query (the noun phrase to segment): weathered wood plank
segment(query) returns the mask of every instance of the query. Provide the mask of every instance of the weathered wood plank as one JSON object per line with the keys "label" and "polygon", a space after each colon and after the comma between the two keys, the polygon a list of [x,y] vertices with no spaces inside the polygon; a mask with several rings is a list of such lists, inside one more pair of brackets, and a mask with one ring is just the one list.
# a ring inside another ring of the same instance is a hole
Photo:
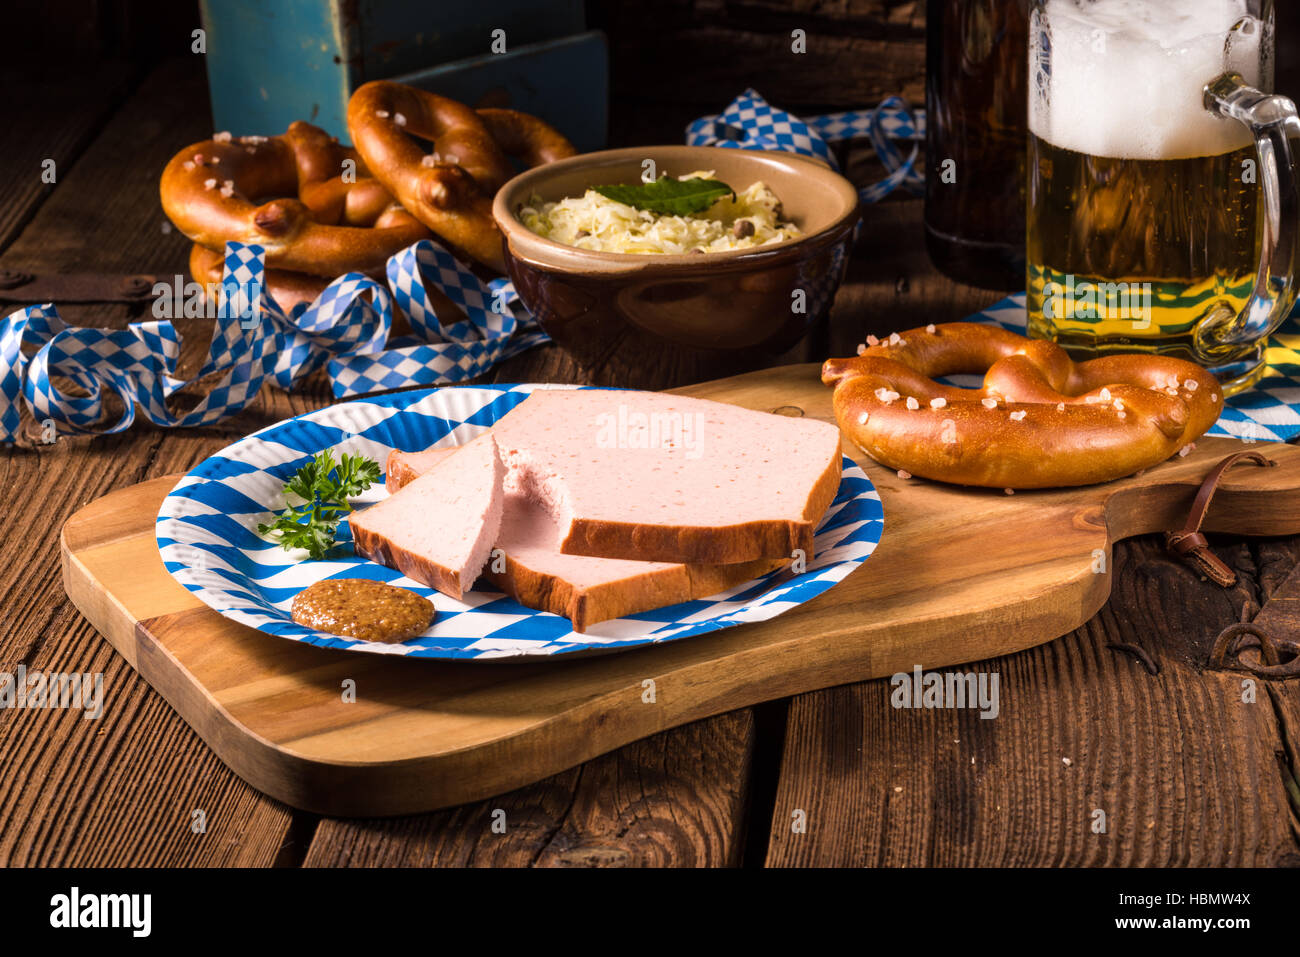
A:
{"label": "weathered wood plank", "polygon": [[37,64],[17,64],[6,60],[0,76],[0,88],[11,91],[22,89],[24,94],[7,96],[0,110],[0,125],[4,130],[5,149],[0,150],[0,179],[6,184],[5,201],[0,207],[0,252],[4,251],[43,202],[53,193],[60,178],[69,174],[77,159],[137,80],[139,71],[130,64],[115,62],[102,63],[91,72],[69,68],[65,63],[52,60]]}
{"label": "weathered wood plank", "polygon": [[[888,95],[901,94],[918,106],[924,99],[924,4],[919,0],[842,0],[838,2],[750,0],[699,3],[686,0],[655,4],[593,3],[588,5],[589,22],[605,31],[611,43],[611,142],[617,145],[680,141],[685,121],[720,110],[735,96],[751,85],[778,106],[809,115],[829,109],[872,108]],[[804,30],[805,52],[793,51],[793,30]]]}
{"label": "weathered wood plank", "polygon": [[[890,682],[878,681],[802,696],[792,703],[768,860],[769,865],[998,866],[1274,866],[1300,863],[1294,818],[1274,752],[1283,748],[1295,754],[1295,734],[1281,723],[1268,695],[1294,702],[1296,691],[1276,684],[1254,704],[1242,704],[1239,674],[1204,671],[1204,663],[1218,630],[1237,620],[1242,603],[1259,588],[1258,547],[1232,544],[1218,549],[1243,577],[1233,590],[1220,590],[1168,556],[1148,537],[1117,548],[1112,601],[1087,626],[1054,643],[1011,657],[975,663],[966,670],[1000,674],[1000,716],[985,721],[973,710],[897,710],[890,705]],[[1157,676],[1111,645],[1128,642],[1145,649],[1160,670]],[[1293,539],[1267,552],[1271,562],[1296,563],[1300,540]],[[791,830],[796,811],[806,813],[807,833]],[[1106,833],[1092,832],[1097,810],[1106,814]]]}
{"label": "weathered wood plank", "polygon": [[371,821],[321,820],[304,866],[526,866],[549,867],[592,866],[734,866],[740,862],[754,728],[751,711],[746,709],[655,735],[528,787],[486,801],[428,815]]}
{"label": "weathered wood plank", "polygon": [[[11,771],[0,782],[0,862],[6,864],[222,864],[269,865],[275,861],[291,821],[288,810],[258,795],[230,773],[152,690],[95,633],[66,599],[60,581],[57,530],[69,513],[106,492],[156,474],[186,470],[239,433],[306,407],[268,389],[242,420],[221,428],[170,433],[140,425],[117,437],[64,437],[53,445],[0,450],[0,487],[6,519],[0,531],[0,551],[14,559],[0,567],[0,669],[103,674],[105,711],[99,721],[83,720],[80,711],[6,710],[0,713],[0,762]],[[55,189],[6,253],[4,264],[53,270],[92,269],[163,272],[183,265],[186,246],[178,236],[163,234],[156,185],[158,172],[177,147],[206,133],[202,65],[198,58],[161,64],[60,178]],[[66,317],[88,324],[120,324],[130,318],[126,308],[90,306],[65,310]],[[205,812],[206,833],[193,831],[194,811]]]}

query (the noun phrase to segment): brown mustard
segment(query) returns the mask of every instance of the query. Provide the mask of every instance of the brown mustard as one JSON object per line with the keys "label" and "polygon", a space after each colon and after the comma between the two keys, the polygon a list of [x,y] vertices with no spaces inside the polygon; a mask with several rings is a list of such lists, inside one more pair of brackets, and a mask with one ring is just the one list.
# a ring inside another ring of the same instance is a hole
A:
{"label": "brown mustard", "polygon": [[376,581],[361,579],[333,579],[317,582],[296,595],[292,603],[292,619],[299,624],[324,632],[367,641],[395,643],[405,641],[424,632],[435,618],[435,608],[431,601],[408,590]]}

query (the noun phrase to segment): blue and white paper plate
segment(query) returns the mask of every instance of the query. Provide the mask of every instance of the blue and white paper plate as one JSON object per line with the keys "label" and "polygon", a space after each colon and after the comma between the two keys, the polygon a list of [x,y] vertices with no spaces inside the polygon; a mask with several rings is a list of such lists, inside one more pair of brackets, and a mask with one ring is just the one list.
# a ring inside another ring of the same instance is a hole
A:
{"label": "blue and white paper plate", "polygon": [[[229,618],[272,635],[319,646],[363,652],[436,659],[495,659],[605,651],[678,639],[772,618],[817,596],[850,574],[869,557],[882,536],[883,516],[880,497],[863,471],[846,457],[839,491],[816,533],[814,561],[798,576],[780,570],[710,597],[597,624],[584,633],[574,632],[567,618],[526,608],[482,582],[460,602],[351,553],[350,531],[344,523],[338,535],[344,557],[317,561],[294,555],[256,533],[257,526],[285,507],[283,485],[309,458],[326,449],[365,455],[383,464],[390,450],[418,451],[437,444],[460,445],[479,435],[536,389],[556,386],[496,385],[405,392],[339,404],[275,424],[227,447],[192,470],[164,500],[155,526],[158,546],[167,571],[211,608]],[[424,634],[399,645],[360,641],[316,631],[295,623],[289,615],[293,596],[312,583],[331,578],[366,578],[392,583],[428,597],[437,606],[436,620]],[[378,485],[359,501],[374,503],[387,493]]]}

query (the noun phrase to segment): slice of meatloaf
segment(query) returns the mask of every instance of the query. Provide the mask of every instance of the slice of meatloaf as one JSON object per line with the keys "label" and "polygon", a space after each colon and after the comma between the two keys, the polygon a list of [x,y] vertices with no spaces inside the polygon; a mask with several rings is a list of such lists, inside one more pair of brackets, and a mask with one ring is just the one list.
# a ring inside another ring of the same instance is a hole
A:
{"label": "slice of meatloaf", "polygon": [[814,530],[837,492],[841,473],[841,437],[836,425],[811,419],[780,416],[716,402],[661,393],[605,390],[539,390],[496,423],[492,431],[508,471],[507,490],[521,492],[548,511],[560,529],[562,553],[643,561],[717,564],[791,558],[796,549],[812,558]]}
{"label": "slice of meatloaf", "polygon": [[507,493],[501,532],[484,577],[521,604],[569,618],[575,630],[581,633],[595,623],[712,595],[762,575],[784,564],[782,560],[763,559],[728,565],[694,565],[601,558],[564,554],[559,549],[560,530],[548,513],[520,493]]}
{"label": "slice of meatloaf", "polygon": [[436,462],[432,468],[384,500],[348,517],[356,552],[363,557],[395,569],[454,598],[462,599],[482,570],[500,530],[504,503],[503,485],[505,469],[490,431]]}
{"label": "slice of meatloaf", "polygon": [[458,450],[460,445],[427,449],[419,452],[407,452],[395,450],[389,453],[385,467],[386,488],[391,494],[430,469],[452,453]]}
{"label": "slice of meatloaf", "polygon": [[[598,622],[713,595],[767,573],[787,563],[783,560],[760,559],[750,562],[723,565],[646,562],[563,554],[559,549],[559,528],[547,512],[520,492],[506,492],[500,533],[482,576],[522,604],[569,618],[575,630],[581,632]],[[446,455],[395,453],[404,457],[403,468],[388,470],[400,487],[439,463]]]}

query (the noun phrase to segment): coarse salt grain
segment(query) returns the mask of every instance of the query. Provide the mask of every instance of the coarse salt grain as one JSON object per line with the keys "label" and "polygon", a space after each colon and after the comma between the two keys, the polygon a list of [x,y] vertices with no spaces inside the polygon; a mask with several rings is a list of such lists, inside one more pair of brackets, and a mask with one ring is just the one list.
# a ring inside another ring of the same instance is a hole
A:
{"label": "coarse salt grain", "polygon": [[893,332],[889,337],[888,341],[890,345],[899,345],[902,341],[900,336],[897,332]]}
{"label": "coarse salt grain", "polygon": [[1014,421],[1021,421],[1027,416],[1027,412],[1023,410],[1010,413],[1010,419]]}
{"label": "coarse salt grain", "polygon": [[434,153],[432,154],[428,154],[423,157],[420,164],[425,167],[431,168],[437,165],[439,161],[438,154]]}
{"label": "coarse salt grain", "polygon": [[1065,404],[1066,403],[1062,402],[1057,404],[1056,408],[1058,412],[1065,412]]}
{"label": "coarse salt grain", "polygon": [[880,341],[877,336],[871,335],[866,336],[866,342],[869,347],[874,347],[878,345]]}
{"label": "coarse salt grain", "polygon": [[997,407],[997,400],[991,397],[987,397],[981,400],[981,404],[988,409],[993,409]]}
{"label": "coarse salt grain", "polygon": [[1211,401],[1216,403],[1219,399],[1219,395],[1217,394],[1212,394],[1211,397]]}
{"label": "coarse salt grain", "polygon": [[1109,402],[1112,397],[1108,388],[1104,387],[1100,390],[1099,397],[1102,402]]}
{"label": "coarse salt grain", "polygon": [[867,424],[869,417],[869,412],[865,411],[859,414],[858,420],[858,424],[863,425]]}
{"label": "coarse salt grain", "polygon": [[880,387],[875,392],[876,397],[885,404],[889,404],[898,399],[900,394],[884,387]]}
{"label": "coarse salt grain", "polygon": [[1127,413],[1121,410],[1117,413],[1117,417],[1121,420],[1127,418]]}
{"label": "coarse salt grain", "polygon": [[1121,399],[1116,398],[1113,403],[1114,408],[1118,411],[1123,411],[1125,407]]}
{"label": "coarse salt grain", "polygon": [[224,181],[220,190],[221,195],[228,198],[233,195],[234,189],[233,181],[229,180]]}
{"label": "coarse salt grain", "polygon": [[864,354],[867,348],[865,343],[857,344],[856,350],[856,354],[860,356]]}
{"label": "coarse salt grain", "polygon": [[1195,444],[1192,443],[1180,449],[1178,453],[1179,457],[1185,457],[1191,453],[1195,449]]}
{"label": "coarse salt grain", "polygon": [[193,161],[188,161],[188,160],[183,163],[183,168],[188,171],[193,170],[195,165]]}
{"label": "coarse salt grain", "polygon": [[216,188],[217,184],[217,180],[214,178],[209,178],[204,181],[204,188],[210,190]]}
{"label": "coarse salt grain", "polygon": [[407,121],[405,116],[399,112],[393,114],[393,121],[399,126],[405,126]]}
{"label": "coarse salt grain", "polygon": [[381,119],[385,119],[390,116],[389,112],[385,110],[376,110],[375,115]]}
{"label": "coarse salt grain", "polygon": [[946,399],[942,397],[935,397],[929,403],[931,408],[940,409],[946,407],[947,403]]}
{"label": "coarse salt grain", "polygon": [[919,402],[915,397],[909,396],[906,400],[906,407],[910,410],[914,411],[919,409]]}
{"label": "coarse salt grain", "polygon": [[228,131],[218,132],[213,134],[213,142],[223,143],[227,143],[231,141],[233,135]]}
{"label": "coarse salt grain", "polygon": [[1196,391],[1199,385],[1198,381],[1191,379],[1187,379],[1183,384],[1183,386],[1187,391],[1192,392]]}
{"label": "coarse salt grain", "polygon": [[904,480],[912,478],[912,474],[904,470],[900,469],[897,474],[899,478]]}
{"label": "coarse salt grain", "polygon": [[1015,490],[1009,487],[1004,489],[1004,493],[1007,495],[1015,495]]}
{"label": "coarse salt grain", "polygon": [[935,334],[937,331],[935,324],[931,323],[926,326],[926,332],[930,334]]}

